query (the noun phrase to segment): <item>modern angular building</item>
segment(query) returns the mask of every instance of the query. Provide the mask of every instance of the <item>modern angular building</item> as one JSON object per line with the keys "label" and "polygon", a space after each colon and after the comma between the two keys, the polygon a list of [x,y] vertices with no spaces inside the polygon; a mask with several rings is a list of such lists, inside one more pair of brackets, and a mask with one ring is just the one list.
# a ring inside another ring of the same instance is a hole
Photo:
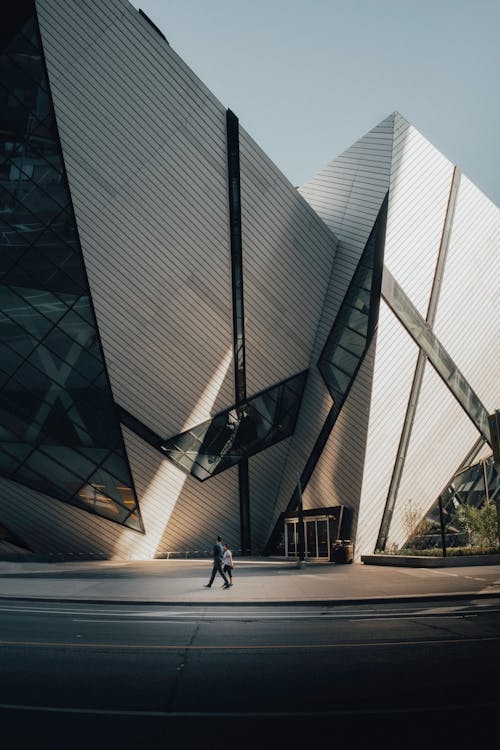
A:
{"label": "modern angular building", "polygon": [[242,552],[296,551],[293,518],[301,497],[306,514],[308,555],[323,557],[339,533],[354,539],[356,556],[404,542],[407,505],[424,516],[458,470],[491,453],[487,416],[498,407],[498,309],[493,295],[499,211],[470,181],[397,112],[389,116],[297,191],[239,124],[181,60],[147,16],[124,0],[64,2],[59,0],[20,0],[0,10],[0,537],[14,549],[25,548],[40,555],[133,559],[202,554],[218,532]]}

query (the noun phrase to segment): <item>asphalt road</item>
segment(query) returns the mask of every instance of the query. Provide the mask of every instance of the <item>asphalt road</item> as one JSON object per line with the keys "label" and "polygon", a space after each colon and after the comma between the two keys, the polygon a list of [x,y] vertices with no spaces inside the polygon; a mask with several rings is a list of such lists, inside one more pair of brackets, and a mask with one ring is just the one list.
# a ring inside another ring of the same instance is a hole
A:
{"label": "asphalt road", "polygon": [[71,747],[223,747],[305,747],[343,744],[357,749],[368,738],[370,747],[437,747],[440,741],[466,747],[496,735],[496,716],[500,707],[498,668],[500,664],[500,599],[424,603],[322,607],[188,607],[0,602],[0,731],[13,733],[15,748],[50,747],[56,750]]}

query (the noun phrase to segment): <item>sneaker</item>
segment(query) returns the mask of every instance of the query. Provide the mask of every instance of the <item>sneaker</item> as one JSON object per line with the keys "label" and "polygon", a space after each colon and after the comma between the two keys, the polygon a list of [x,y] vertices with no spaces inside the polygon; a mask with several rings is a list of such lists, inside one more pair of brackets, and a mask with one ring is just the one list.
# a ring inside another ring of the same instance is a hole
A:
{"label": "sneaker", "polygon": [[225,584],[224,583],[223,588],[226,589],[230,588],[230,584]]}
{"label": "sneaker", "polygon": [[211,584],[208,584],[204,585],[204,587],[209,588],[211,588]]}

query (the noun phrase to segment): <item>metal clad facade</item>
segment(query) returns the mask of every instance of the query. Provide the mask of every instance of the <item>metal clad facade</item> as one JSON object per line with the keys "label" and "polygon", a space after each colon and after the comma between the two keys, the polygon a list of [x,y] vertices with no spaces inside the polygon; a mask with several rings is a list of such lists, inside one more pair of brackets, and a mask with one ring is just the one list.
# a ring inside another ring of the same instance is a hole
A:
{"label": "metal clad facade", "polygon": [[[241,195],[247,391],[250,395],[309,367],[312,362],[316,336],[337,247],[336,238],[296,190],[283,176],[244,130],[240,128]],[[261,551],[272,528],[273,512],[279,512],[281,505],[276,502],[276,494],[282,481],[289,486],[285,462],[290,454],[290,440],[286,440],[286,447],[277,446],[254,457],[250,463],[250,506],[252,518],[252,545],[254,551]],[[302,401],[299,424],[309,420],[307,406],[311,398],[311,388],[309,380]]]}
{"label": "metal clad facade", "polygon": [[356,556],[373,552],[388,490],[406,409],[418,353],[417,347],[383,301],[381,301],[379,319],[368,429],[356,541]]}
{"label": "metal clad facade", "polygon": [[[224,109],[129,3],[77,6],[64,13],[50,0],[39,3],[41,27],[62,143],[90,284],[116,401],[161,435],[175,434],[193,422],[192,414],[201,393],[205,393],[206,416],[233,401],[230,377],[221,382],[216,375],[231,346],[231,297],[227,216],[227,177]],[[75,61],[70,50],[75,36],[85,38],[88,26],[102,29],[95,41]]]}
{"label": "metal clad facade", "polygon": [[434,330],[439,339],[490,413],[499,406],[500,358],[498,350],[500,323],[500,310],[498,302],[498,285],[500,221],[500,211],[469,179],[462,177],[451,235],[441,294]]}
{"label": "metal clad facade", "polygon": [[384,262],[424,317],[427,309],[448,201],[453,169],[453,165],[413,127],[397,115],[399,123],[395,137],[390,189],[389,208]]}
{"label": "metal clad facade", "polygon": [[[268,427],[278,433],[287,416],[262,398],[260,432],[255,444],[221,419],[218,437],[233,429],[220,445],[192,429],[235,403],[232,278],[229,209],[226,111],[151,25],[125,0],[90,1],[37,0],[36,4],[60,137],[90,288],[115,402],[163,440],[191,430],[192,441],[179,449],[179,462],[204,447],[208,465],[232,450],[254,450]],[[248,458],[252,552],[261,552],[280,513],[287,507],[304,467],[314,467],[302,494],[306,509],[341,504],[352,510],[356,557],[373,552],[396,458],[419,348],[385,302],[381,302],[378,327],[339,416],[320,454],[316,443],[333,404],[317,365],[385,196],[389,192],[385,265],[424,318],[433,284],[454,166],[399,114],[394,112],[299,189],[294,188],[244,130],[239,127],[241,203],[242,283],[244,304],[246,393],[249,398],[302,371],[309,370],[293,435]],[[240,488],[237,465],[200,482],[138,436],[142,432],[132,420],[122,431],[146,532],[141,534],[0,477],[0,521],[42,555],[142,559],[171,554],[206,555],[218,533],[238,551],[240,538]],[[462,176],[449,238],[434,333],[489,411],[498,408],[498,312],[493,281],[498,243],[498,209],[468,180]],[[477,438],[477,431],[428,361],[406,453],[397,464],[403,466],[388,541],[399,545],[407,538],[407,509],[425,514]],[[291,404],[282,392],[280,406]],[[95,491],[91,503],[103,502]]]}
{"label": "metal clad facade", "polygon": [[[298,423],[276,510],[283,510],[293,491],[294,483],[312,449],[332,405],[331,398],[316,367],[322,349],[336,317],[389,186],[391,167],[394,116],[392,114],[367,134],[303,186],[299,190],[340,239],[314,349],[315,364],[310,374],[311,386]],[[330,506],[333,499],[352,508],[356,517],[361,489],[363,470],[359,459],[365,450],[367,421],[370,406],[373,348],[358,375],[352,391],[333,430],[304,493],[305,507]],[[355,430],[351,436],[347,436],[347,425]]]}
{"label": "metal clad facade", "polygon": [[445,486],[464,457],[479,435],[476,429],[431,365],[427,363],[404,468],[388,539],[389,545],[403,543],[408,535],[407,520],[409,508],[423,517],[437,499],[438,494]]}
{"label": "metal clad facade", "polygon": [[241,128],[240,131],[240,153],[245,331],[247,390],[249,394],[262,390],[308,367],[336,250],[336,239],[306,202]]}

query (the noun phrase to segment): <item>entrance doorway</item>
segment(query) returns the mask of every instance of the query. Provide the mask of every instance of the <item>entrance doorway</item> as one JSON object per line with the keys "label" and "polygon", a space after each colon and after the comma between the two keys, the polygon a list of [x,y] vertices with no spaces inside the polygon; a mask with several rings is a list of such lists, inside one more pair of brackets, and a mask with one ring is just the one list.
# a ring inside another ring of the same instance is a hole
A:
{"label": "entrance doorway", "polygon": [[[308,559],[321,559],[328,560],[330,556],[330,530],[327,516],[319,517],[304,519],[305,533],[305,557]],[[298,554],[298,519],[285,519],[285,555],[291,557],[296,557]]]}

